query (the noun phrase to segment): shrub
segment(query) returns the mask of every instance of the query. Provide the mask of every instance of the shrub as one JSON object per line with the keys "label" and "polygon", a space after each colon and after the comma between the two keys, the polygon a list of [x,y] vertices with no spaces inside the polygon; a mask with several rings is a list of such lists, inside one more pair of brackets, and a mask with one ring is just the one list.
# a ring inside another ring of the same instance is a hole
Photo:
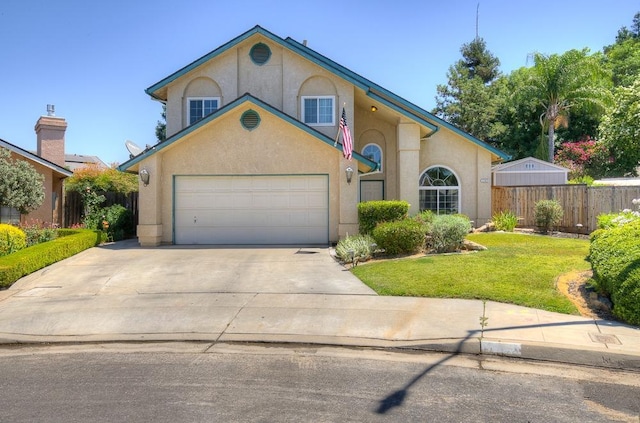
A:
{"label": "shrub", "polygon": [[26,235],[22,230],[14,226],[7,224],[0,224],[0,256],[11,254],[26,247]]}
{"label": "shrub", "polygon": [[409,205],[406,201],[371,201],[358,203],[359,231],[363,234],[371,234],[373,230],[379,223],[395,221],[405,219],[408,213]]}
{"label": "shrub", "polygon": [[104,218],[108,223],[108,229],[103,227],[111,236],[114,241],[125,239],[125,236],[133,233],[133,217],[131,211],[121,205],[116,204],[102,210]]}
{"label": "shrub", "polygon": [[0,288],[6,288],[22,277],[54,263],[74,255],[84,250],[97,245],[104,241],[103,235],[100,231],[80,230],[59,230],[59,237],[50,242],[35,245],[31,247],[23,249],[10,255],[0,257]]}
{"label": "shrub", "polygon": [[379,248],[384,249],[387,254],[393,255],[417,252],[424,244],[425,234],[421,223],[413,219],[405,219],[397,221],[379,223],[372,232],[373,237]]}
{"label": "shrub", "polygon": [[593,186],[594,184],[594,178],[590,176],[586,175],[574,178],[567,181],[568,184],[575,184],[573,185],[580,184],[584,184],[588,186]]}
{"label": "shrub", "polygon": [[562,221],[563,213],[563,209],[559,202],[555,200],[542,200],[535,203],[534,214],[535,224],[545,233],[549,232]]}
{"label": "shrub", "polygon": [[597,216],[597,227],[600,229],[610,229],[610,228],[622,226],[626,224],[640,219],[640,199],[635,199],[631,202],[638,208],[636,210],[626,209],[618,213],[609,213],[601,214]]}
{"label": "shrub", "polygon": [[21,229],[25,232],[26,236],[26,246],[29,247],[41,243],[49,241],[57,237],[57,231],[55,228],[47,227],[41,224],[34,222],[33,224],[21,226]]}
{"label": "shrub", "polygon": [[600,229],[592,233],[589,257],[593,271],[593,277],[597,284],[597,287],[611,298],[613,305],[613,314],[631,324],[640,325],[640,241],[640,219],[621,226],[617,226],[606,230]]}
{"label": "shrub", "polygon": [[518,217],[514,213],[509,210],[504,210],[495,214],[492,219],[496,230],[501,231],[512,232],[517,225],[518,221]]}
{"label": "shrub", "polygon": [[428,241],[430,248],[439,253],[456,251],[460,249],[466,236],[471,229],[471,223],[467,217],[460,215],[439,215],[435,217]]}
{"label": "shrub", "polygon": [[436,215],[433,211],[429,210],[425,210],[414,216],[413,218],[423,226],[423,230],[425,234],[430,233],[432,225]]}
{"label": "shrub", "polygon": [[364,261],[370,259],[374,251],[372,246],[375,242],[373,238],[369,235],[365,235],[357,234],[358,235],[349,236],[339,241],[336,247],[336,254],[342,261],[347,263],[352,261],[351,251],[353,251],[353,257],[355,261]]}

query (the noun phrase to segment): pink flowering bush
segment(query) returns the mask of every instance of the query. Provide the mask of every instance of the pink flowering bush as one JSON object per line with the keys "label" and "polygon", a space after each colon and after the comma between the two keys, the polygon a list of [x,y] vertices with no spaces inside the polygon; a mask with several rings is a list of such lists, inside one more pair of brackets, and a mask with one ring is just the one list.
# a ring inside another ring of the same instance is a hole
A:
{"label": "pink flowering bush", "polygon": [[569,169],[569,179],[577,179],[589,176],[596,178],[603,176],[607,173],[608,166],[612,160],[607,147],[602,143],[586,135],[585,138],[575,142],[566,142],[559,148],[555,158],[555,162],[560,165]]}

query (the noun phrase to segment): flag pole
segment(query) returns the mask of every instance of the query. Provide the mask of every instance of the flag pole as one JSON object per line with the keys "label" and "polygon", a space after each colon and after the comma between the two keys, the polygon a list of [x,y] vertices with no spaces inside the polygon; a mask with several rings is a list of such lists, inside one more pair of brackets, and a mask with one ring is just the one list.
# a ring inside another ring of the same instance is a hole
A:
{"label": "flag pole", "polygon": [[[338,124],[338,129],[334,143],[334,147],[336,147],[338,143],[339,138],[341,131],[339,126]],[[344,102],[343,105],[343,110],[346,106],[346,102]]]}

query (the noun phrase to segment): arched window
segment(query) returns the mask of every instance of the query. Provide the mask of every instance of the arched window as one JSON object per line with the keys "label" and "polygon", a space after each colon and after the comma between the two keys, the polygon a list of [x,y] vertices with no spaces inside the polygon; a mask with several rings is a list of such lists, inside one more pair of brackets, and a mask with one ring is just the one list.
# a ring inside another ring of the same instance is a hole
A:
{"label": "arched window", "polygon": [[419,182],[419,196],[420,210],[430,210],[437,214],[452,214],[460,212],[460,187],[458,179],[454,173],[448,168],[435,166],[428,169],[421,175]]}
{"label": "arched window", "polygon": [[375,162],[379,164],[379,171],[382,171],[382,150],[378,145],[374,143],[366,144],[361,153],[364,157]]}

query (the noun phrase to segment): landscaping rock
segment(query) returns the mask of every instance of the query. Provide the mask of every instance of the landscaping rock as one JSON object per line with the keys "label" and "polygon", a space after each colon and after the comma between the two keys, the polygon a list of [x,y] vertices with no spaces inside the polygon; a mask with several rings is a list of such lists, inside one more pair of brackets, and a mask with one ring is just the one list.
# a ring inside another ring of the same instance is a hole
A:
{"label": "landscaping rock", "polygon": [[475,251],[481,251],[486,250],[488,249],[484,246],[480,244],[465,239],[463,242],[462,250]]}

